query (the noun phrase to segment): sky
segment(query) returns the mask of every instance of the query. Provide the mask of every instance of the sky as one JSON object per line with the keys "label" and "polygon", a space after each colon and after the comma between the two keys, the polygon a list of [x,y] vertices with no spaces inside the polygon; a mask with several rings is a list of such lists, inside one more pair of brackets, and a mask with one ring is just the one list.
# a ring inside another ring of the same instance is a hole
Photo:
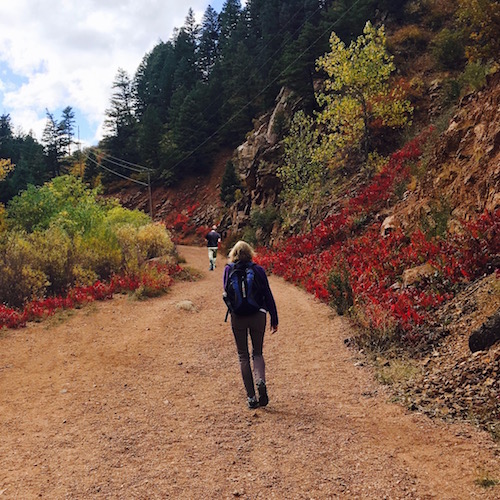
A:
{"label": "sky", "polygon": [[223,0],[15,0],[0,0],[0,115],[9,114],[15,133],[31,133],[40,141],[46,122],[47,109],[59,122],[64,108],[70,105],[75,113],[75,139],[80,139],[83,147],[96,144],[102,137],[102,122],[110,101],[112,84],[119,68],[124,68],[132,78],[145,54],[161,41],[168,41],[172,36],[174,28],[182,27],[190,6],[199,22],[208,5],[220,12]]}

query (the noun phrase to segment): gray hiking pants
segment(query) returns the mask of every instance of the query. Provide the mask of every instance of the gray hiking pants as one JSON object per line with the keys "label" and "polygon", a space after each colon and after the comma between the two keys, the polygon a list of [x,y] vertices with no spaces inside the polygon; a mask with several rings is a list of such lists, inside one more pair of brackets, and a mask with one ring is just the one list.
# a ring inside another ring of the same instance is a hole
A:
{"label": "gray hiking pants", "polygon": [[248,397],[255,397],[254,379],[252,375],[248,343],[248,334],[252,343],[252,352],[253,366],[256,382],[260,379],[265,382],[265,364],[263,356],[263,347],[264,335],[266,327],[266,312],[260,311],[252,316],[239,316],[231,313],[231,324],[236,344],[242,377]]}

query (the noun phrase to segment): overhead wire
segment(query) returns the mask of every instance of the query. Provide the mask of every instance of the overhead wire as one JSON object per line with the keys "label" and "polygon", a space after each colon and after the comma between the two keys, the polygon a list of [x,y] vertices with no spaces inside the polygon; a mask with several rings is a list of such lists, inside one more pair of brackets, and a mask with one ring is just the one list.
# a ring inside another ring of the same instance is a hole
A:
{"label": "overhead wire", "polygon": [[97,161],[92,158],[87,154],[83,152],[83,156],[89,161],[94,164],[98,167],[111,173],[122,178],[143,186],[148,187],[149,185],[150,184],[138,180],[116,171],[109,168]]}
{"label": "overhead wire", "polygon": [[128,165],[126,161],[118,158],[115,159],[119,161],[115,161],[114,159],[108,159],[111,158],[115,158],[105,153],[99,152],[98,154],[99,158],[109,162],[110,163],[119,167],[121,167],[135,172],[142,173],[148,170],[150,170],[145,167],[141,169],[133,167]]}
{"label": "overhead wire", "polygon": [[[293,62],[287,66],[269,83],[255,96],[238,111],[234,114],[213,133],[209,136],[183,158],[173,165],[172,169],[174,169],[189,158],[212,139],[261,96],[268,89],[289,69],[293,66]],[[297,59],[303,56],[312,47],[317,43],[362,0],[355,0],[351,6],[332,23],[329,24],[327,28],[322,33],[297,56]]]}
{"label": "overhead wire", "polygon": [[[120,158],[114,156],[108,153],[101,153],[112,159],[122,163],[125,164],[122,166],[128,165],[132,167],[137,167],[141,171],[147,171],[147,170],[151,171],[152,169],[149,168],[135,163],[130,162]],[[132,168],[130,169],[133,170]]]}

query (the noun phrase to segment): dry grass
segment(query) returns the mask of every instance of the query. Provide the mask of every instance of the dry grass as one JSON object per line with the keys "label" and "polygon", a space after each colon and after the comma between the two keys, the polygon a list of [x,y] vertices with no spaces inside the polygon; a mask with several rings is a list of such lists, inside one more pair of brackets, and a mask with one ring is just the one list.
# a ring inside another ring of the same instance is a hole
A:
{"label": "dry grass", "polygon": [[493,478],[489,472],[490,471],[483,470],[479,469],[481,470],[478,470],[478,476],[474,481],[475,484],[483,488],[491,488],[496,486],[499,482],[497,479]]}

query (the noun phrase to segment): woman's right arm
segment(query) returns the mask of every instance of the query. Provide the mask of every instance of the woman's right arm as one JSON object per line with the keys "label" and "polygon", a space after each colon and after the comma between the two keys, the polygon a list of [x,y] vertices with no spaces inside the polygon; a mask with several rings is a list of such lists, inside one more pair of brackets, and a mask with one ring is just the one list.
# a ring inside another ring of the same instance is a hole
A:
{"label": "woman's right arm", "polygon": [[278,325],[278,316],[276,304],[269,284],[268,278],[266,274],[264,269],[260,266],[258,266],[260,275],[264,284],[264,290],[263,290],[266,306],[271,318],[271,328],[273,333],[277,331]]}

